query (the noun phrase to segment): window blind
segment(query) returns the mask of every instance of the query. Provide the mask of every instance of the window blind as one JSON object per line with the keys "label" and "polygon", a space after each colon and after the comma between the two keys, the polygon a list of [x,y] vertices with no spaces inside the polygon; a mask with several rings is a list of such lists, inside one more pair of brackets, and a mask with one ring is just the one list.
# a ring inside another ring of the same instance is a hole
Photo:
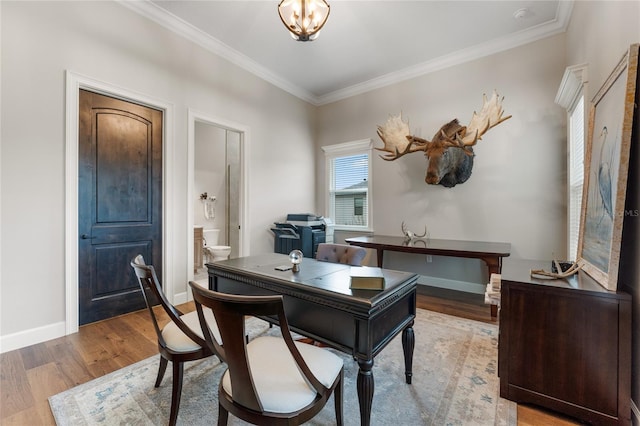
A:
{"label": "window blind", "polygon": [[575,260],[577,255],[578,241],[580,229],[583,184],[584,180],[584,97],[581,95],[575,106],[569,113],[569,198],[568,204],[569,210],[569,253],[570,260]]}
{"label": "window blind", "polygon": [[334,207],[334,220],[336,225],[355,226],[368,226],[368,193],[369,157],[367,153],[333,158],[333,177],[331,195]]}

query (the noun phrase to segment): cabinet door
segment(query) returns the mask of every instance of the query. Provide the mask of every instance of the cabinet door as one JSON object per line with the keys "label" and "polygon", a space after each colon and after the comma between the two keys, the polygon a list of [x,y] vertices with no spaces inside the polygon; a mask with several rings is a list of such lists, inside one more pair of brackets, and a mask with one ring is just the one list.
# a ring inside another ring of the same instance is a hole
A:
{"label": "cabinet door", "polygon": [[618,304],[616,299],[590,296],[582,293],[546,289],[542,286],[515,286],[508,288],[509,305],[508,336],[508,384],[617,417],[618,409],[618,313]]}

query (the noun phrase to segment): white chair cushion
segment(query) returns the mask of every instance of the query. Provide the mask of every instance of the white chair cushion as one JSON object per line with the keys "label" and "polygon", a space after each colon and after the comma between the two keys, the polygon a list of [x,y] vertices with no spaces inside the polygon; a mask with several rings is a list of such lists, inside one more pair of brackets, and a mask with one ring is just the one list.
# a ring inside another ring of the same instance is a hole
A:
{"label": "white chair cushion", "polygon": [[[316,395],[315,390],[309,386],[299,370],[283,338],[266,336],[256,338],[247,344],[247,352],[251,371],[257,393],[265,411],[276,413],[288,413],[296,411],[306,406],[313,401]],[[326,349],[296,341],[296,345],[312,372],[323,385],[330,387],[338,376],[343,366],[342,359]],[[232,395],[231,383],[228,369],[222,378],[223,388],[228,394]]]}
{"label": "white chair cushion", "polygon": [[[168,347],[172,350],[179,352],[187,352],[197,350],[201,347],[183,333],[174,322],[170,321],[162,330],[162,335]],[[185,324],[199,336],[204,338],[198,316],[197,311],[193,311],[180,317]],[[213,312],[209,309],[203,308],[205,318],[217,341],[220,342],[221,338]]]}

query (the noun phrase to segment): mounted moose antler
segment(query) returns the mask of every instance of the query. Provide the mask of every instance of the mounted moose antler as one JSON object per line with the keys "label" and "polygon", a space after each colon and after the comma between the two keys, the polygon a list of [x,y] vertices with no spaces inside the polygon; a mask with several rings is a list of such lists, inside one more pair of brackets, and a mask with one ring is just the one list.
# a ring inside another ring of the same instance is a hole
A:
{"label": "mounted moose antler", "polygon": [[463,183],[470,177],[473,164],[474,153],[472,148],[488,130],[508,119],[512,116],[503,117],[502,98],[494,91],[492,98],[488,100],[483,94],[483,106],[479,113],[474,112],[468,126],[461,126],[456,118],[442,126],[434,136],[431,141],[410,135],[409,123],[402,120],[401,114],[391,116],[383,126],[378,126],[378,134],[384,143],[384,147],[375,149],[389,153],[380,157],[386,160],[391,161],[410,153],[422,151],[428,159],[427,173],[425,180],[427,184],[438,184],[448,187],[452,187],[459,183]]}

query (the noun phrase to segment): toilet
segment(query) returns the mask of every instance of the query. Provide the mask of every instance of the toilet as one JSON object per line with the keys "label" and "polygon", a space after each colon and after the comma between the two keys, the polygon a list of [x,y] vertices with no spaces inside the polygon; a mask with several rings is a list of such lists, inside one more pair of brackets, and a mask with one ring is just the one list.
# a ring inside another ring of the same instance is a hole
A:
{"label": "toilet", "polygon": [[218,245],[220,229],[203,229],[204,250],[203,251],[206,257],[205,262],[212,262],[229,259],[231,251],[231,246]]}

